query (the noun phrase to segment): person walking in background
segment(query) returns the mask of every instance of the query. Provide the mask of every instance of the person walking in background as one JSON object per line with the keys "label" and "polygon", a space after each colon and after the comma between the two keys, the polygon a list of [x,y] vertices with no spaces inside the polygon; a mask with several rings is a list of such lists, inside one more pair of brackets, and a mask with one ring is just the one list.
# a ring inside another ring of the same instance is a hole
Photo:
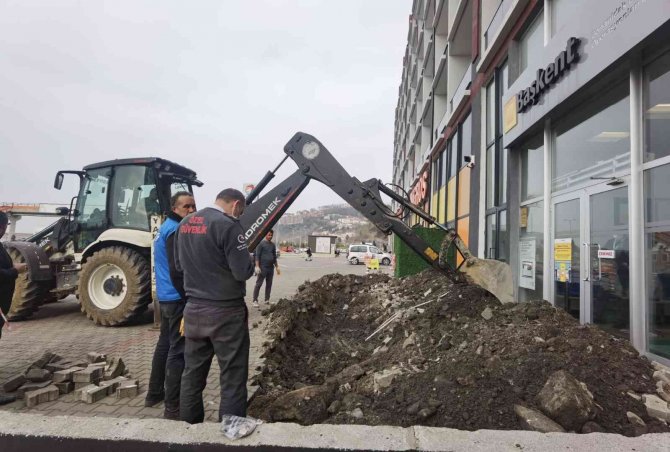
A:
{"label": "person walking in background", "polygon": [[255,261],[257,278],[253,294],[253,305],[258,308],[258,298],[261,287],[265,280],[265,303],[269,303],[275,268],[278,275],[280,275],[280,270],[277,261],[276,245],[272,241],[274,233],[271,229],[266,235],[265,239],[261,241],[255,250]]}
{"label": "person walking in background", "polygon": [[307,257],[304,259],[307,261],[311,261],[312,259],[312,252],[310,247],[308,246],[306,250]]}
{"label": "person walking in background", "polygon": [[180,419],[192,424],[204,421],[204,410],[202,394],[205,387],[213,356],[216,355],[220,370],[220,393],[219,422],[224,415],[246,416],[249,349],[248,311],[244,299],[246,292],[246,281],[254,274],[254,265],[247,246],[243,230],[237,218],[243,213],[245,206],[245,197],[240,191],[230,188],[219,192],[214,205],[198,211],[188,216],[181,222],[176,240],[177,269],[184,272],[184,285],[187,301],[184,311],[185,367],[181,382],[180,407]]}
{"label": "person walking in background", "polygon": [[156,290],[159,303],[161,317],[160,332],[154,353],[145,406],[154,406],[162,401],[165,401],[164,418],[178,420],[181,377],[184,367],[184,339],[179,331],[186,300],[183,284],[183,276],[176,268],[174,246],[174,240],[179,224],[185,216],[195,211],[195,202],[191,193],[183,191],[171,196],[171,211],[161,226],[154,241],[154,268],[156,280]]}

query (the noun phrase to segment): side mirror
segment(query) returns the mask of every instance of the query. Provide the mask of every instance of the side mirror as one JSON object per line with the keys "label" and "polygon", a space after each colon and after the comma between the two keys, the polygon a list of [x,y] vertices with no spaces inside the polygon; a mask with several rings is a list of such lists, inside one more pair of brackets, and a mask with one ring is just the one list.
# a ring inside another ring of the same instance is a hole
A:
{"label": "side mirror", "polygon": [[65,207],[59,207],[55,209],[56,214],[61,216],[65,216],[69,215],[70,211],[69,208]]}
{"label": "side mirror", "polygon": [[55,178],[54,184],[54,188],[58,190],[60,190],[62,187],[64,177],[63,173],[59,172],[58,172]]}

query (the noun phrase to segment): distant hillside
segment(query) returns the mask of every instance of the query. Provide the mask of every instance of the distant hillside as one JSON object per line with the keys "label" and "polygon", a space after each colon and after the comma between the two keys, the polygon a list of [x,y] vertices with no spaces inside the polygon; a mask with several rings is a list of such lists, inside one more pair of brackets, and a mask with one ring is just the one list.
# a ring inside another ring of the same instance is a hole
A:
{"label": "distant hillside", "polygon": [[298,245],[306,242],[307,236],[313,234],[325,234],[338,236],[338,242],[345,245],[353,243],[368,242],[374,241],[379,244],[386,243],[387,239],[379,230],[356,210],[347,204],[336,204],[284,215],[278,224],[274,228],[277,239],[280,243]]}

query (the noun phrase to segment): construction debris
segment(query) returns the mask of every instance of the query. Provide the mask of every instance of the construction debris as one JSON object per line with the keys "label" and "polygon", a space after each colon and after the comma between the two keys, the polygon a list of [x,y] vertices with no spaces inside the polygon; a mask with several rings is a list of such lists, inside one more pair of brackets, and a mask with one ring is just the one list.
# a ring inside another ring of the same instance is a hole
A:
{"label": "construction debris", "polygon": [[654,366],[628,343],[590,325],[582,325],[565,312],[542,301],[503,305],[477,286],[453,283],[433,270],[399,280],[378,274],[363,276],[333,274],[302,285],[292,299],[283,299],[262,313],[268,318],[265,364],[255,382],[260,386],[249,408],[249,415],[266,420],[296,422],[307,425],[315,423],[450,427],[467,430],[488,429],[530,429],[539,431],[608,432],[633,436],[647,432],[667,432],[668,403],[659,396],[667,368]]}
{"label": "construction debris", "polygon": [[39,404],[53,401],[58,399],[59,395],[68,394],[74,392],[74,398],[88,403],[92,403],[114,394],[117,398],[136,397],[139,391],[139,382],[130,378],[129,372],[121,358],[112,358],[107,362],[107,356],[96,352],[91,352],[86,355],[86,359],[66,359],[47,351],[37,360],[30,365],[23,374],[15,375],[3,383],[2,387],[4,392],[10,393],[15,392],[18,399],[24,399],[27,407],[33,407]]}

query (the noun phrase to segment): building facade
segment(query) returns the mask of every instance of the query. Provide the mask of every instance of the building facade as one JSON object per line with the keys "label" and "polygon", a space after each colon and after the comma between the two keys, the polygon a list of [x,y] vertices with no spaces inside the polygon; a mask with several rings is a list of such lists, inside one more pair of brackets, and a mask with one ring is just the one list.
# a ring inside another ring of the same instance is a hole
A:
{"label": "building facade", "polygon": [[[585,323],[593,323],[622,338],[629,339],[638,350],[668,364],[670,360],[670,0],[414,0],[412,9],[395,121],[393,179],[410,197],[441,223],[455,228],[476,256],[509,262],[515,277],[515,297],[520,301],[545,299]],[[406,221],[417,224],[418,218],[408,217]]]}

